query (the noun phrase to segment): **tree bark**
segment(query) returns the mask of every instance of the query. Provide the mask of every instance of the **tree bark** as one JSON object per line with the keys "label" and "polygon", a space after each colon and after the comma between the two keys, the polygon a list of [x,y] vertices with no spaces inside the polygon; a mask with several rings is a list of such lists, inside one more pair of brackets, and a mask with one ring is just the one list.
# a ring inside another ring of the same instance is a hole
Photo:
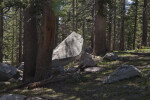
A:
{"label": "tree bark", "polygon": [[10,56],[12,56],[11,58],[12,62],[11,63],[13,66],[14,62],[14,36],[15,32],[14,27],[14,23],[13,21],[13,27],[12,25],[13,29],[12,35],[13,33],[12,40],[12,55]]}
{"label": "tree bark", "polygon": [[84,40],[83,46],[83,50],[85,50],[86,41],[85,30],[85,19],[83,19],[82,30],[82,36]]}
{"label": "tree bark", "polygon": [[112,8],[110,3],[109,6],[109,30],[108,34],[109,32],[108,37],[108,51],[112,51]]}
{"label": "tree bark", "polygon": [[[3,62],[3,10],[4,9],[0,8],[0,62]],[[2,0],[0,2],[1,5]]]}
{"label": "tree bark", "polygon": [[147,22],[147,0],[144,0],[143,13],[143,28],[142,41],[142,46],[147,46],[147,25],[148,27]]}
{"label": "tree bark", "polygon": [[138,0],[136,0],[135,4],[136,2],[135,8],[136,6],[135,11],[135,19],[134,23],[135,21],[134,26],[134,31],[133,44],[133,49],[135,49],[136,40],[136,36],[137,26],[137,12]]}
{"label": "tree bark", "polygon": [[73,13],[73,24],[72,22],[73,26],[72,24],[73,30],[74,32],[75,28],[75,0],[72,1]]}
{"label": "tree bark", "polygon": [[34,78],[36,68],[36,64],[37,48],[37,36],[36,21],[35,14],[33,12],[34,6],[33,1],[32,1],[29,8],[26,8],[24,11],[24,69],[23,80],[25,81],[29,81],[29,80]]}
{"label": "tree bark", "polygon": [[95,17],[96,13],[95,9],[96,11],[95,5],[95,3],[96,5],[95,0],[93,0],[92,13],[92,26],[91,39],[91,47],[93,51],[94,45],[94,38],[95,26]]}
{"label": "tree bark", "polygon": [[95,17],[95,23],[94,38],[94,45],[93,54],[97,56],[101,54],[104,54],[106,51],[106,15],[105,17],[106,10],[106,6],[103,4],[101,4],[97,1],[99,0],[96,0],[96,6],[95,8],[97,13]]}
{"label": "tree bark", "polygon": [[22,10],[21,7],[19,12],[20,14],[19,28],[19,62],[20,64],[23,60],[22,47],[22,34],[23,36],[22,29],[22,24],[23,18],[22,14]]}
{"label": "tree bark", "polygon": [[120,50],[123,51],[125,50],[124,41],[125,37],[124,36],[125,28],[124,27],[126,26],[124,26],[125,12],[126,12],[125,9],[125,0],[122,0],[122,5],[123,3],[122,7],[122,11],[121,18],[122,22],[121,20],[121,28],[120,41]]}
{"label": "tree bark", "polygon": [[36,64],[37,66],[36,65],[35,81],[38,81],[46,79],[50,76],[51,72],[51,64],[52,56],[54,41],[55,34],[56,22],[56,17],[53,10],[52,9],[50,5],[53,3],[51,2],[53,1],[49,0],[47,6],[46,4],[43,10],[43,12],[41,32],[39,35],[39,39],[38,44],[39,42],[38,47],[39,45],[37,59]]}
{"label": "tree bark", "polygon": [[78,6],[78,0],[76,0],[76,27],[75,31],[78,32],[78,18],[77,14]]}
{"label": "tree bark", "polygon": [[114,3],[115,7],[114,12],[114,28],[113,26],[114,30],[114,36],[113,41],[114,39],[113,44],[113,50],[116,50],[116,17],[117,13],[116,8],[117,10],[116,5],[116,0],[114,1],[115,5]]}

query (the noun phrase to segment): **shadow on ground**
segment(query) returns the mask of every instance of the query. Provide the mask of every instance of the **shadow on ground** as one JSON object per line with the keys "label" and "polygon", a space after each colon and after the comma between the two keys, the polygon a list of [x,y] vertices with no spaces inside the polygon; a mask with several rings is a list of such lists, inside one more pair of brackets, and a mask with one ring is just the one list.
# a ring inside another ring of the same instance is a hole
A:
{"label": "shadow on ground", "polygon": [[[150,81],[146,76],[149,70],[150,66],[150,56],[146,56],[130,55],[122,56],[122,55],[119,57],[123,57],[127,60],[115,61],[107,62],[107,61],[99,63],[99,67],[103,67],[104,70],[100,72],[96,73],[88,73],[79,75],[78,79],[69,78],[68,80],[53,84],[48,84],[48,85],[41,88],[38,88],[30,90],[27,89],[19,90],[12,91],[11,93],[17,94],[21,94],[29,96],[39,96],[44,98],[48,98],[50,100],[149,100],[150,98]],[[119,66],[124,64],[127,64],[134,65],[141,71],[142,75],[142,77],[136,77],[134,78],[121,81],[111,84],[104,84],[102,83],[105,78]]]}

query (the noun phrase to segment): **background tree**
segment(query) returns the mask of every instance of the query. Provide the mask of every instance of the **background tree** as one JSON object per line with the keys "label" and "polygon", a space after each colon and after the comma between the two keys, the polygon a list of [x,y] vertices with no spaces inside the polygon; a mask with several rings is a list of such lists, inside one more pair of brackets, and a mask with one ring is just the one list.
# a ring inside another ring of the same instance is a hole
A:
{"label": "background tree", "polygon": [[148,9],[147,4],[147,0],[144,0],[143,13],[143,28],[142,41],[142,46],[147,46],[147,10],[148,12],[147,7]]}
{"label": "background tree", "polygon": [[124,36],[125,32],[124,34],[125,30],[124,27],[125,29],[125,24],[124,23],[126,10],[125,7],[125,0],[122,0],[122,7],[121,20],[121,27],[120,40],[120,50],[123,51],[125,50],[124,44],[125,45],[124,39],[126,38]]}
{"label": "background tree", "polygon": [[4,1],[1,0],[0,3],[0,62],[4,61],[3,60],[3,13],[2,2]]}

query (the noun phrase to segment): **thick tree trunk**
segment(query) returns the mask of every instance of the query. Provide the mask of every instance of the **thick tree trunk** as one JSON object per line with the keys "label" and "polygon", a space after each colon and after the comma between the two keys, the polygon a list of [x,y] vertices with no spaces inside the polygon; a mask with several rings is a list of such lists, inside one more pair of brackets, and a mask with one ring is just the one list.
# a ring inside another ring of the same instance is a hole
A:
{"label": "thick tree trunk", "polygon": [[142,41],[142,46],[147,46],[147,25],[148,27],[147,22],[147,0],[144,0],[143,13],[143,28]]}
{"label": "thick tree trunk", "polygon": [[[0,62],[4,61],[3,60],[3,9],[0,8]],[[0,5],[1,3],[3,1],[0,1]]]}
{"label": "thick tree trunk", "polygon": [[19,11],[20,15],[19,28],[19,62],[20,64],[23,60],[22,47],[22,34],[23,36],[22,31],[22,24],[23,18],[22,13],[22,9],[20,7],[20,13]]}
{"label": "thick tree trunk", "polygon": [[122,11],[121,18],[122,22],[121,20],[121,28],[120,41],[120,50],[123,51],[125,50],[124,39],[125,39],[124,34],[125,30],[124,26],[125,28],[124,24],[125,14],[125,0],[122,0],[122,5],[123,3],[122,7]]}
{"label": "thick tree trunk", "polygon": [[30,7],[24,10],[24,69],[23,80],[26,81],[27,81],[34,78],[36,68],[36,64],[37,48],[37,36],[36,21],[35,14],[33,13],[34,5],[35,4],[31,3]]}
{"label": "thick tree trunk", "polygon": [[133,49],[135,49],[136,37],[137,25],[137,12],[138,0],[136,0],[136,4],[135,15],[135,19],[134,23],[135,21],[134,27],[134,31],[133,44]]}
{"label": "thick tree trunk", "polygon": [[106,15],[105,17],[106,10],[106,6],[102,4],[98,3],[98,0],[96,0],[96,11],[97,13],[95,17],[96,17],[95,20],[95,24],[94,39],[94,45],[93,54],[97,56],[101,54],[104,54],[106,51]]}
{"label": "thick tree trunk", "polygon": [[38,43],[39,41],[38,47],[39,45],[37,58],[36,65],[37,65],[36,68],[35,81],[39,81],[45,79],[47,79],[51,73],[51,64],[53,48],[55,35],[56,21],[56,17],[50,5],[53,2],[49,1],[49,3],[44,7],[43,12],[41,32],[39,35],[39,39]]}

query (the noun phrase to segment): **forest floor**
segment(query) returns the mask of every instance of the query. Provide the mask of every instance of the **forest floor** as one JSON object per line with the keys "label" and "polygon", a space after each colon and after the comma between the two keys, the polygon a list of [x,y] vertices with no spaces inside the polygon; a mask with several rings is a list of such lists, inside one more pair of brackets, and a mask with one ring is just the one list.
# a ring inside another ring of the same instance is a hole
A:
{"label": "forest floor", "polygon": [[[56,83],[52,83],[45,86],[41,88],[30,89],[18,89],[11,91],[8,93],[15,94],[20,94],[25,95],[30,97],[35,96],[46,98],[49,98],[49,100],[150,100],[150,79],[147,78],[148,71],[150,71],[150,49],[145,49],[141,50],[133,51],[129,51],[122,53],[116,53],[121,57],[125,59],[121,61],[117,60],[118,61],[109,61],[99,62],[98,65],[99,67],[103,68],[103,70],[99,72],[95,73],[91,73],[85,74],[80,75],[79,79],[67,79],[67,80]],[[142,77],[137,77],[130,79],[125,80],[110,84],[103,84],[104,79],[111,73],[121,65],[133,65],[138,68],[141,72],[142,73]],[[129,52],[134,52],[133,54]]]}

